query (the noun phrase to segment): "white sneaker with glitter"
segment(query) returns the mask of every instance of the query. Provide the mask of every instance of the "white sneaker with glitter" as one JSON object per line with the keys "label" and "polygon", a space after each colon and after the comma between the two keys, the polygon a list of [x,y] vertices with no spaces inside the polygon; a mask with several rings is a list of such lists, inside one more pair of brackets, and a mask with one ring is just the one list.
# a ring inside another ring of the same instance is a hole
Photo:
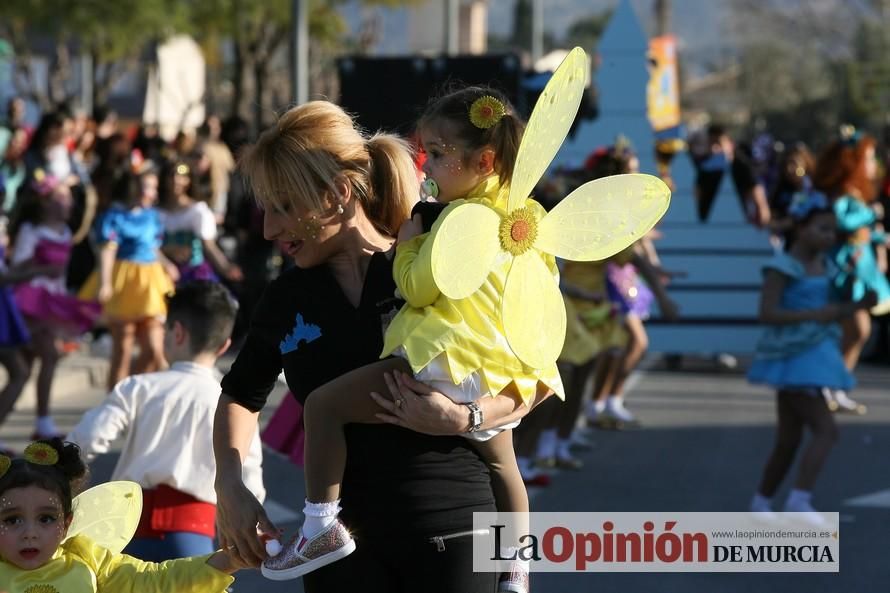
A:
{"label": "white sneaker with glitter", "polygon": [[528,570],[518,561],[511,562],[511,571],[500,574],[497,593],[530,593],[530,580]]}
{"label": "white sneaker with glitter", "polygon": [[267,559],[263,564],[261,570],[265,577],[272,580],[289,580],[298,578],[312,571],[332,563],[349,555],[355,550],[356,544],[344,525],[337,519],[324,530],[313,537],[307,539],[300,530],[288,544],[275,556]]}

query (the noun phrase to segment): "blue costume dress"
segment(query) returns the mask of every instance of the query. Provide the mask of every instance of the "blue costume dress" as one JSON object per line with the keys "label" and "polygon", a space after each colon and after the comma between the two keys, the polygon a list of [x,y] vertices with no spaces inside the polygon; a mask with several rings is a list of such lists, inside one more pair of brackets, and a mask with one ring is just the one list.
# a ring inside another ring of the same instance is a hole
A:
{"label": "blue costume dress", "polygon": [[[111,276],[113,295],[102,309],[108,319],[132,321],[150,318],[163,318],[166,314],[166,295],[174,290],[174,285],[157,256],[163,238],[163,228],[158,211],[154,208],[126,208],[119,204],[114,204],[98,218],[94,226],[95,240],[101,246],[112,243],[117,246],[116,257]],[[95,270],[81,289],[80,298],[95,299],[100,288],[99,275]]]}
{"label": "blue costume dress", "polygon": [[[878,304],[871,312],[878,315],[890,312],[890,284],[878,266],[873,244],[882,244],[886,239],[885,233],[874,230],[876,219],[875,213],[868,205],[848,194],[835,200],[833,207],[840,233],[848,239],[831,253],[838,272],[834,279],[835,286],[840,290],[852,291],[850,296],[854,300],[860,299],[869,291],[877,292]],[[860,236],[867,234],[867,240],[857,240]],[[857,233],[861,229],[869,229],[868,233]]]}
{"label": "blue costume dress", "polygon": [[[753,383],[769,385],[777,389],[829,388],[846,390],[854,386],[855,380],[845,366],[839,347],[840,330],[837,324],[805,321],[794,324],[769,325],[758,343],[754,361],[748,373],[748,380]],[[776,256],[764,266],[764,271],[775,270],[786,276],[786,283],[781,300],[781,308],[796,311],[820,309],[827,305],[833,292],[830,279],[833,267],[830,261],[826,262],[827,274],[819,276],[808,276],[800,262],[787,254],[783,253]]]}

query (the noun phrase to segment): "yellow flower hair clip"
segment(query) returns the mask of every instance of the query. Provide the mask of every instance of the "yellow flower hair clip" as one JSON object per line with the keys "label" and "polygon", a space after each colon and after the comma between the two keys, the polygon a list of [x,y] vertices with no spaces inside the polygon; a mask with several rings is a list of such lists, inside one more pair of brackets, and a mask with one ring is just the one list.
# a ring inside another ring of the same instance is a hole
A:
{"label": "yellow flower hair clip", "polygon": [[55,465],[59,460],[59,456],[57,450],[51,446],[45,443],[36,442],[27,446],[24,451],[23,456],[25,460],[31,463],[39,465]]}
{"label": "yellow flower hair clip", "polygon": [[11,466],[12,460],[11,458],[5,455],[0,454],[0,479],[4,476]]}
{"label": "yellow flower hair clip", "polygon": [[469,110],[469,117],[474,126],[481,129],[487,129],[493,127],[507,113],[504,104],[496,98],[490,95],[486,95],[474,101]]}

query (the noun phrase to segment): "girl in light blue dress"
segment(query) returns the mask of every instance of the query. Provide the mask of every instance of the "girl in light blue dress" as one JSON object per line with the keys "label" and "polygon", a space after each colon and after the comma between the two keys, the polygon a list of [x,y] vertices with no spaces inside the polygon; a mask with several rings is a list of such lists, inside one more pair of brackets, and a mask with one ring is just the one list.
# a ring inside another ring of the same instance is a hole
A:
{"label": "girl in light blue dress", "polygon": [[747,378],[753,383],[769,385],[777,390],[778,421],[776,443],[765,467],[760,485],[750,505],[752,512],[768,512],[771,508],[772,498],[790,469],[802,440],[804,426],[811,428],[812,436],[800,462],[798,476],[785,506],[784,511],[815,513],[810,501],[816,479],[839,433],[825,397],[826,390],[851,388],[855,380],[844,364],[839,346],[840,330],[836,322],[875,305],[875,296],[871,292],[855,302],[839,303],[831,280],[835,273],[829,253],[835,242],[836,219],[828,200],[823,194],[813,191],[796,194],[788,211],[794,223],[785,252],[777,255],[764,266],[764,279],[760,307],[760,321],[768,326],[759,344]]}
{"label": "girl in light blue dress", "polygon": [[[876,304],[870,310],[862,309],[842,321],[841,350],[848,370],[854,371],[871,332],[871,316],[890,314],[890,284],[881,268],[879,254],[885,254],[890,240],[878,220],[878,213],[875,208],[876,182],[878,174],[875,140],[849,126],[842,126],[840,139],[830,144],[820,156],[813,178],[814,186],[827,194],[831,200],[837,223],[838,238],[831,253],[835,266],[834,285],[852,300],[862,299],[870,291],[876,295]],[[835,390],[832,394],[833,405],[840,411],[859,412],[862,408],[848,397],[844,390]]]}

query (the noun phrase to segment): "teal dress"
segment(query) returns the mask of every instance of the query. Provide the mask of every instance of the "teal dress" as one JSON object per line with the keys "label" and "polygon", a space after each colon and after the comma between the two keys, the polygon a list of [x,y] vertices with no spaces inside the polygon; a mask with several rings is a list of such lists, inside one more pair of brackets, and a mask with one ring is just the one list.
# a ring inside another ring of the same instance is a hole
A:
{"label": "teal dress", "polygon": [[[887,236],[883,232],[872,230],[870,234],[870,242],[859,244],[846,241],[838,246],[832,253],[832,258],[838,271],[833,280],[837,289],[845,292],[854,300],[862,299],[868,291],[874,291],[878,297],[878,304],[872,311],[875,315],[890,312],[890,284],[878,266],[873,244],[883,244]],[[842,236],[850,236],[863,227],[874,229],[876,218],[874,211],[867,205],[852,196],[844,195],[836,200],[833,206],[837,221],[838,229]]]}
{"label": "teal dress", "polygon": [[[757,346],[754,360],[748,374],[748,379],[751,383],[768,385],[778,389],[829,388],[846,390],[853,387],[855,380],[845,366],[839,346],[840,330],[837,324],[806,321],[798,323],[768,326]],[[786,283],[781,301],[781,308],[795,311],[819,309],[829,304],[835,292],[830,279],[833,266],[830,260],[826,262],[827,274],[820,276],[808,276],[800,262],[787,254],[783,253],[776,256],[764,266],[764,271],[775,270],[786,276]]]}

